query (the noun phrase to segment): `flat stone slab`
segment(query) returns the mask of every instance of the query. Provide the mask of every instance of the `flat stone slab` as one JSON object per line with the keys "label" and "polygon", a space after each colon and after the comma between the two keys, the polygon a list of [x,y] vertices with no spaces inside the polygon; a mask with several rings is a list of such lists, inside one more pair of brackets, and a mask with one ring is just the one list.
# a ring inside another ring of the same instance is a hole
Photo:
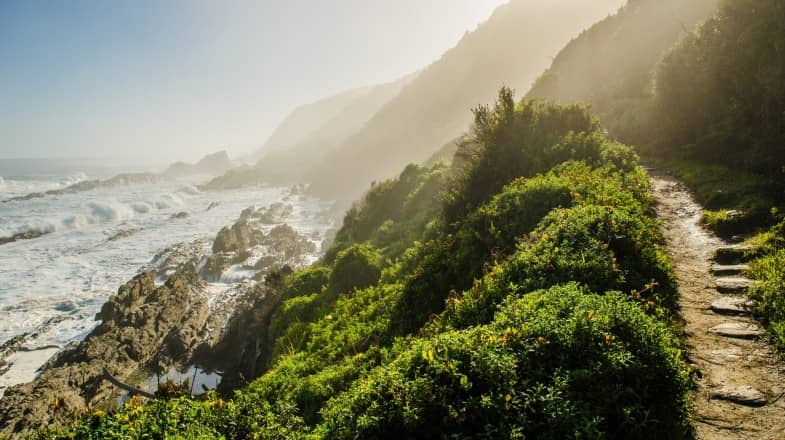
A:
{"label": "flat stone slab", "polygon": [[767,401],[763,393],[750,386],[744,385],[740,386],[723,386],[710,392],[710,398],[713,399],[724,400],[743,405],[758,407],[766,405]]}
{"label": "flat stone slab", "polygon": [[714,253],[713,260],[721,264],[740,264],[744,259],[744,254],[754,249],[750,246],[740,245],[732,245],[730,246],[723,246],[716,249]]}
{"label": "flat stone slab", "polygon": [[711,271],[715,276],[732,276],[739,275],[740,273],[749,269],[749,266],[745,264],[729,265],[722,265],[716,264],[712,266]]}
{"label": "flat stone slab", "polygon": [[726,294],[741,293],[746,293],[753,284],[754,282],[748,278],[738,277],[722,277],[715,280],[718,292]]}
{"label": "flat stone slab", "polygon": [[761,329],[756,325],[751,323],[737,322],[727,322],[729,323],[724,323],[709,329],[709,332],[722,336],[740,339],[754,339],[762,335]]}
{"label": "flat stone slab", "polygon": [[723,297],[713,302],[710,306],[711,310],[719,314],[739,315],[740,314],[749,314],[755,302],[743,297]]}

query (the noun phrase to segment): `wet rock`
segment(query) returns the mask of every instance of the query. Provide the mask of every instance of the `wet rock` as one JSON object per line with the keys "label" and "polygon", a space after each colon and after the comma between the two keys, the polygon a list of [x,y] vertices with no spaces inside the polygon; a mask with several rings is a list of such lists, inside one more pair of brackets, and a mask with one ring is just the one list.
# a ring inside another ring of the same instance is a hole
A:
{"label": "wet rock", "polygon": [[233,251],[237,252],[248,249],[253,246],[257,245],[264,237],[264,233],[260,229],[253,227],[245,216],[245,210],[239,221],[230,227],[224,227],[217,235],[212,248],[214,254]]}
{"label": "wet rock", "polygon": [[190,214],[187,212],[182,211],[177,213],[176,213],[171,216],[171,219],[185,219],[190,217]]}
{"label": "wet rock", "polygon": [[749,279],[741,277],[724,277],[716,279],[716,287],[719,292],[725,294],[733,294],[746,293],[753,284],[753,281]]}
{"label": "wet rock", "polygon": [[134,229],[131,229],[120,231],[109,237],[108,240],[110,242],[116,241],[121,239],[126,238],[137,233],[141,231],[141,229],[136,228],[132,228]]}
{"label": "wet rock", "polygon": [[206,210],[207,211],[212,211],[210,210],[217,208],[219,205],[220,207],[220,202],[216,201],[212,201],[214,202],[210,202]]}
{"label": "wet rock", "polygon": [[199,275],[205,280],[209,282],[219,282],[221,279],[224,272],[232,265],[244,261],[239,258],[239,253],[235,252],[222,252],[208,257]]}
{"label": "wet rock", "polygon": [[742,297],[723,297],[711,303],[710,309],[716,313],[732,315],[749,314],[754,304],[752,301]]}
{"label": "wet rock", "polygon": [[2,245],[18,241],[38,238],[45,235],[50,232],[44,231],[25,231],[27,232],[18,233],[13,235],[9,237],[0,237],[0,245]]}
{"label": "wet rock", "polygon": [[743,405],[748,406],[758,407],[766,405],[767,402],[764,394],[752,387],[747,385],[743,385],[739,386],[723,386],[710,392],[710,398],[713,399],[724,400]]}
{"label": "wet rock", "polygon": [[[60,352],[48,362],[35,382],[9,387],[0,403],[0,434],[20,435],[47,425],[67,422],[74,411],[79,411],[88,406],[112,410],[120,391],[102,378],[104,367],[114,376],[126,381],[139,373],[162,364],[169,365],[187,360],[207,336],[210,315],[206,299],[200,292],[204,286],[191,266],[185,266],[160,287],[155,284],[155,272],[142,273],[124,285],[110,298],[97,315],[101,322],[83,341]],[[59,402],[54,408],[49,404],[55,400]]]}
{"label": "wet rock", "polygon": [[[288,265],[295,267],[299,267],[308,263],[308,258],[318,251],[317,246],[311,240],[299,233],[290,226],[285,224],[275,226],[266,234],[256,222],[263,223],[259,216],[259,212],[253,208],[247,208],[241,215],[240,220],[230,227],[223,228],[217,236],[213,245],[213,254],[207,260],[200,273],[204,279],[213,282],[221,280],[223,274],[230,266],[244,264],[250,269],[258,270],[261,277],[273,268]],[[282,205],[281,209],[286,210],[286,206]]]}
{"label": "wet rock", "polygon": [[151,262],[143,268],[143,270],[156,272],[159,277],[166,278],[175,273],[179,268],[187,265],[196,267],[202,259],[204,259],[210,244],[209,240],[203,239],[193,241],[178,243],[168,247],[155,255]]}
{"label": "wet rock", "polygon": [[16,197],[5,200],[4,202],[29,200],[49,196],[56,196],[68,194],[72,194],[94,190],[100,188],[108,188],[138,184],[156,184],[168,181],[168,178],[162,175],[150,173],[124,173],[105,180],[87,180],[76,183],[65,188],[33,193],[23,196]]}
{"label": "wet rock", "polygon": [[757,325],[749,323],[739,322],[727,322],[711,328],[709,332],[722,336],[740,339],[754,339],[762,336],[762,331]]}

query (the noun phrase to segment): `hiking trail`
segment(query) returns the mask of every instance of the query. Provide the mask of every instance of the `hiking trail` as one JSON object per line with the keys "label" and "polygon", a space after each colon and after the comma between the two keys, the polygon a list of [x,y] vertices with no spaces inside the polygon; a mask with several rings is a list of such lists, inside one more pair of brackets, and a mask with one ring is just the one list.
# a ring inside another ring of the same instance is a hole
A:
{"label": "hiking trail", "polygon": [[754,320],[749,311],[751,303],[746,294],[753,282],[743,276],[746,267],[742,260],[745,249],[742,245],[729,245],[700,225],[702,210],[684,184],[669,176],[652,171],[651,176],[656,210],[667,244],[667,251],[676,273],[680,297],[679,303],[684,324],[684,337],[689,362],[697,369],[697,391],[693,394],[694,421],[698,440],[733,439],[785,439],[785,369],[773,347],[766,339],[761,326]]}

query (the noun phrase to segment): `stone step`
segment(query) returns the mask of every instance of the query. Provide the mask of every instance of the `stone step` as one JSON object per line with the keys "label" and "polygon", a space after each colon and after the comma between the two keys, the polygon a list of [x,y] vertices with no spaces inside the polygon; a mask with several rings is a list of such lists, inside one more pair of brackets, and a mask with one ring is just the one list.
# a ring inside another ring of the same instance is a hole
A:
{"label": "stone step", "polygon": [[713,275],[718,276],[736,276],[749,269],[749,266],[745,264],[725,265],[716,264],[711,267],[711,271]]}
{"label": "stone step", "polygon": [[717,290],[721,293],[726,294],[742,294],[747,292],[754,282],[748,278],[740,277],[720,277],[715,280]]}
{"label": "stone step", "polygon": [[723,246],[716,249],[713,256],[714,261],[720,264],[730,265],[743,263],[745,259],[745,253],[746,253],[754,249],[750,246],[742,245],[731,245],[729,246]]}
{"label": "stone step", "polygon": [[746,314],[750,314],[754,303],[749,299],[742,297],[736,297],[726,296],[728,297],[723,297],[711,303],[710,307],[713,312],[720,314],[735,315]]}
{"label": "stone step", "polygon": [[758,407],[766,405],[767,402],[764,394],[752,387],[747,385],[743,385],[741,386],[724,386],[711,391],[710,396],[711,399],[715,399],[728,401],[742,405],[749,406]]}
{"label": "stone step", "polygon": [[728,322],[716,326],[709,329],[709,332],[722,336],[727,337],[741,339],[755,339],[763,335],[761,328],[754,324],[742,322]]}

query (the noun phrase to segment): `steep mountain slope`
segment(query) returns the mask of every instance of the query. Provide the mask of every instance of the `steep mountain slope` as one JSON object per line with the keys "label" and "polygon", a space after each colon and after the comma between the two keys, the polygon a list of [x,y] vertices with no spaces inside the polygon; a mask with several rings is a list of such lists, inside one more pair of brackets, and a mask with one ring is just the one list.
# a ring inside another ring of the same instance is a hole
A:
{"label": "steep mountain slope", "polygon": [[298,108],[284,120],[262,147],[251,155],[248,159],[257,162],[253,165],[233,169],[209,183],[207,188],[229,188],[260,183],[296,183],[303,179],[305,171],[318,164],[322,157],[334,149],[357,131],[387,102],[394,98],[402,88],[416,77],[417,73],[413,73],[393,82],[348,91]]}
{"label": "steep mountain slope", "polygon": [[558,54],[550,68],[537,80],[527,97],[545,99],[558,103],[580,102],[590,104],[609,130],[626,141],[639,140],[641,122],[634,120],[641,105],[645,105],[652,93],[651,83],[654,68],[665,52],[677,42],[679,38],[713,13],[717,5],[717,0],[632,0],[614,15],[599,22],[573,40]]}
{"label": "steep mountain slope", "polygon": [[618,0],[577,1],[573,0],[540,1],[514,0],[500,8],[474,32],[469,33],[440,59],[427,68],[394,99],[388,103],[358,132],[311,170],[307,177],[319,195],[352,200],[363,191],[372,180],[389,177],[411,162],[422,162],[443,145],[462,133],[472,119],[470,109],[478,105],[491,103],[499,87],[503,85],[526,91],[535,79],[547,66],[553,55],[581,30],[614,11],[625,2]]}
{"label": "steep mountain slope", "polygon": [[392,82],[349,90],[297,108],[281,122],[262,147],[253,153],[252,157],[258,160],[262,158],[268,153],[302,146],[319,141],[335,142],[342,141],[361,127],[384,104],[398,94],[403,86],[413,79],[417,74],[411,74]]}

